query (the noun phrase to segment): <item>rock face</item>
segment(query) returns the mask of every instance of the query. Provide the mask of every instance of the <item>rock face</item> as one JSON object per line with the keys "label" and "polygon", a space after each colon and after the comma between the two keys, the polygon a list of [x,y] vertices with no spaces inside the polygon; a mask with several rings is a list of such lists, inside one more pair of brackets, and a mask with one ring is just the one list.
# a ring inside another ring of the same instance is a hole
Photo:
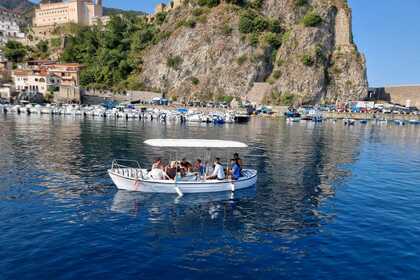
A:
{"label": "rock face", "polygon": [[[277,104],[283,102],[285,96],[295,104],[342,101],[364,98],[367,94],[367,84],[365,60],[352,41],[351,12],[344,0],[312,0],[303,5],[297,5],[295,0],[265,0],[260,10],[261,15],[279,20],[284,31],[281,46],[276,50],[265,44],[252,45],[245,35],[238,30],[241,9],[233,5],[223,3],[207,12],[204,19],[196,22],[195,26],[179,25],[180,21],[185,21],[192,17],[195,8],[185,5],[171,11],[161,29],[167,31],[168,37],[147,50],[143,56],[143,62],[139,77],[141,82],[150,88],[163,89],[170,96],[203,99],[210,99],[225,95],[246,97],[254,83],[267,82],[272,86],[272,93],[264,97],[266,103]],[[302,19],[307,13],[317,13],[323,22],[313,27],[304,26]]]}

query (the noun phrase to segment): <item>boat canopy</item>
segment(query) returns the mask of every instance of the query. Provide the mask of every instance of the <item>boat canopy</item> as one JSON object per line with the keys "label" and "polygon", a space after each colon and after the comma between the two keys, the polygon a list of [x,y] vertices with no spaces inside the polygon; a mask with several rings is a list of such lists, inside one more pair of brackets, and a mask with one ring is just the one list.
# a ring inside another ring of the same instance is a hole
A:
{"label": "boat canopy", "polygon": [[145,144],[156,147],[172,147],[193,148],[246,148],[249,146],[244,143],[235,141],[216,140],[196,139],[151,139],[144,141]]}

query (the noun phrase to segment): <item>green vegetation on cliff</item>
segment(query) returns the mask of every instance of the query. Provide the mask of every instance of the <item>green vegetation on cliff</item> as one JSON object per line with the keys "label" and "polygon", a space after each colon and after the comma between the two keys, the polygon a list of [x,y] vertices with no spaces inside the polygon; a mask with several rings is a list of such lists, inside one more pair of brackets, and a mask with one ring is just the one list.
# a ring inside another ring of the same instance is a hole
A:
{"label": "green vegetation on cliff", "polygon": [[137,89],[141,87],[131,75],[135,75],[138,65],[141,64],[141,56],[144,49],[160,40],[160,36],[164,35],[159,29],[156,24],[147,23],[144,17],[130,16],[123,17],[117,16],[112,16],[110,22],[105,26],[84,27],[79,29],[74,34],[67,36],[64,50],[60,60],[67,62],[76,62],[86,65],[81,74],[81,85],[90,88],[112,88],[116,90],[125,89]]}
{"label": "green vegetation on cliff", "polygon": [[[156,14],[154,21],[148,22],[145,17],[138,17],[133,15],[119,16],[112,16],[110,22],[105,26],[83,27],[69,27],[65,30],[57,30],[57,34],[62,33],[66,34],[65,45],[61,58],[62,62],[77,62],[85,65],[81,74],[81,85],[88,88],[96,88],[100,89],[111,88],[115,90],[134,89],[143,89],[144,85],[138,82],[138,74],[141,70],[142,58],[146,49],[169,37],[174,30],[180,28],[194,28],[199,23],[205,23],[210,10],[221,3],[217,0],[198,0],[194,2],[197,6],[191,10],[189,18],[179,18],[177,23],[169,28],[165,26],[169,15],[166,11]],[[242,1],[227,1],[234,5],[240,16],[238,29],[245,34],[249,34],[249,40],[252,45],[262,44],[277,49],[281,44],[282,29],[279,21],[262,15],[258,11],[263,2],[258,0],[248,2]],[[179,69],[183,57],[175,56],[167,59],[167,66],[175,70]],[[224,36],[229,36],[232,32],[231,24],[225,23],[217,27]]]}

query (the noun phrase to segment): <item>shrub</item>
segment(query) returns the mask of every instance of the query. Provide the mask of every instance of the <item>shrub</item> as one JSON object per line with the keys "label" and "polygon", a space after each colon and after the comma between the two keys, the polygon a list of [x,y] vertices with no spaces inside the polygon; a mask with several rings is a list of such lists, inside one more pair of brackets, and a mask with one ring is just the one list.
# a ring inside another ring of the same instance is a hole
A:
{"label": "shrub", "polygon": [[207,22],[207,15],[203,14],[204,15],[201,15],[196,18],[198,22],[202,23],[203,24]]}
{"label": "shrub", "polygon": [[159,23],[159,25],[165,22],[167,16],[167,12],[158,12],[156,15],[156,21],[158,25]]}
{"label": "shrub", "polygon": [[269,22],[264,18],[260,16],[257,16],[253,21],[253,31],[258,32],[262,32],[269,28]]}
{"label": "shrub", "polygon": [[195,77],[191,77],[191,81],[193,85],[198,85],[200,81],[199,80],[199,79]]}
{"label": "shrub", "polygon": [[250,45],[251,45],[255,47],[258,45],[259,41],[259,37],[257,33],[252,33],[250,36],[249,41],[250,39]]}
{"label": "shrub", "polygon": [[323,21],[321,17],[313,11],[311,11],[306,14],[303,19],[303,23],[305,27],[314,27],[319,26],[322,22]]}
{"label": "shrub", "polygon": [[264,1],[265,0],[254,0],[250,2],[249,5],[251,8],[256,9],[257,9],[257,10],[262,8]]}
{"label": "shrub", "polygon": [[61,45],[61,38],[51,38],[50,40],[50,44],[52,48],[59,48]]}
{"label": "shrub", "polygon": [[181,64],[182,64],[183,60],[180,56],[171,56],[167,58],[167,66],[174,69],[178,69]]}
{"label": "shrub", "polygon": [[196,21],[193,19],[188,19],[184,22],[184,26],[191,28],[195,28],[196,25]]}
{"label": "shrub", "polygon": [[304,6],[308,4],[308,1],[306,0],[295,0],[294,3],[296,7],[300,7]]}
{"label": "shrub", "polygon": [[291,31],[290,30],[285,32],[284,32],[282,36],[282,42],[283,44],[289,40],[291,35]]}
{"label": "shrub", "polygon": [[306,66],[310,66],[309,67],[314,65],[314,61],[315,62],[312,56],[307,54],[305,54],[304,56],[303,54],[301,61],[302,59],[302,63]]}
{"label": "shrub", "polygon": [[277,66],[281,67],[284,63],[284,60],[280,58],[279,58],[276,63],[277,65]]}
{"label": "shrub", "polygon": [[208,13],[208,9],[206,8],[205,8],[199,7],[201,8],[195,8],[192,12],[193,16],[200,16],[204,14]]}
{"label": "shrub", "polygon": [[281,24],[280,26],[280,21],[275,19],[274,19],[269,22],[269,31],[275,33],[281,33],[282,31]]}
{"label": "shrub", "polygon": [[280,102],[280,105],[288,106],[292,106],[294,103],[295,99],[295,95],[294,95],[290,93],[286,92],[281,94],[279,102]]}
{"label": "shrub", "polygon": [[237,61],[238,65],[241,65],[246,62],[248,58],[246,54],[244,54],[237,58]]}
{"label": "shrub", "polygon": [[227,23],[224,23],[221,27],[221,32],[224,36],[228,36],[231,35],[231,34],[233,30],[231,26]]}
{"label": "shrub", "polygon": [[281,75],[281,71],[279,70],[277,70],[273,72],[272,76],[275,80],[279,79]]}
{"label": "shrub", "polygon": [[267,32],[266,34],[265,32],[263,39],[264,37],[264,42],[266,43],[272,47],[276,49],[280,47],[281,43],[281,40],[277,34],[271,32]]}
{"label": "shrub", "polygon": [[318,61],[319,61],[323,63],[324,63],[327,59],[322,49],[322,47],[323,46],[317,45],[315,49],[315,55]]}
{"label": "shrub", "polygon": [[246,11],[240,15],[239,24],[239,31],[242,33],[252,33],[254,30],[254,16],[252,12]]}
{"label": "shrub", "polygon": [[198,0],[198,5],[203,6],[214,7],[218,5],[219,5],[220,1],[221,0]]}

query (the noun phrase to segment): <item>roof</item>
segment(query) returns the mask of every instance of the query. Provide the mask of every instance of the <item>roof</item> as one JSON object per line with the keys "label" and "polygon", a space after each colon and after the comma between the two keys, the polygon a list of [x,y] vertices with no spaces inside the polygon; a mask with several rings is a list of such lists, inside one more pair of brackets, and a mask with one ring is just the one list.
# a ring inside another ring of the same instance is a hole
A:
{"label": "roof", "polygon": [[145,144],[156,147],[173,147],[196,148],[245,148],[249,146],[241,142],[233,141],[217,140],[195,139],[149,139],[144,142]]}

